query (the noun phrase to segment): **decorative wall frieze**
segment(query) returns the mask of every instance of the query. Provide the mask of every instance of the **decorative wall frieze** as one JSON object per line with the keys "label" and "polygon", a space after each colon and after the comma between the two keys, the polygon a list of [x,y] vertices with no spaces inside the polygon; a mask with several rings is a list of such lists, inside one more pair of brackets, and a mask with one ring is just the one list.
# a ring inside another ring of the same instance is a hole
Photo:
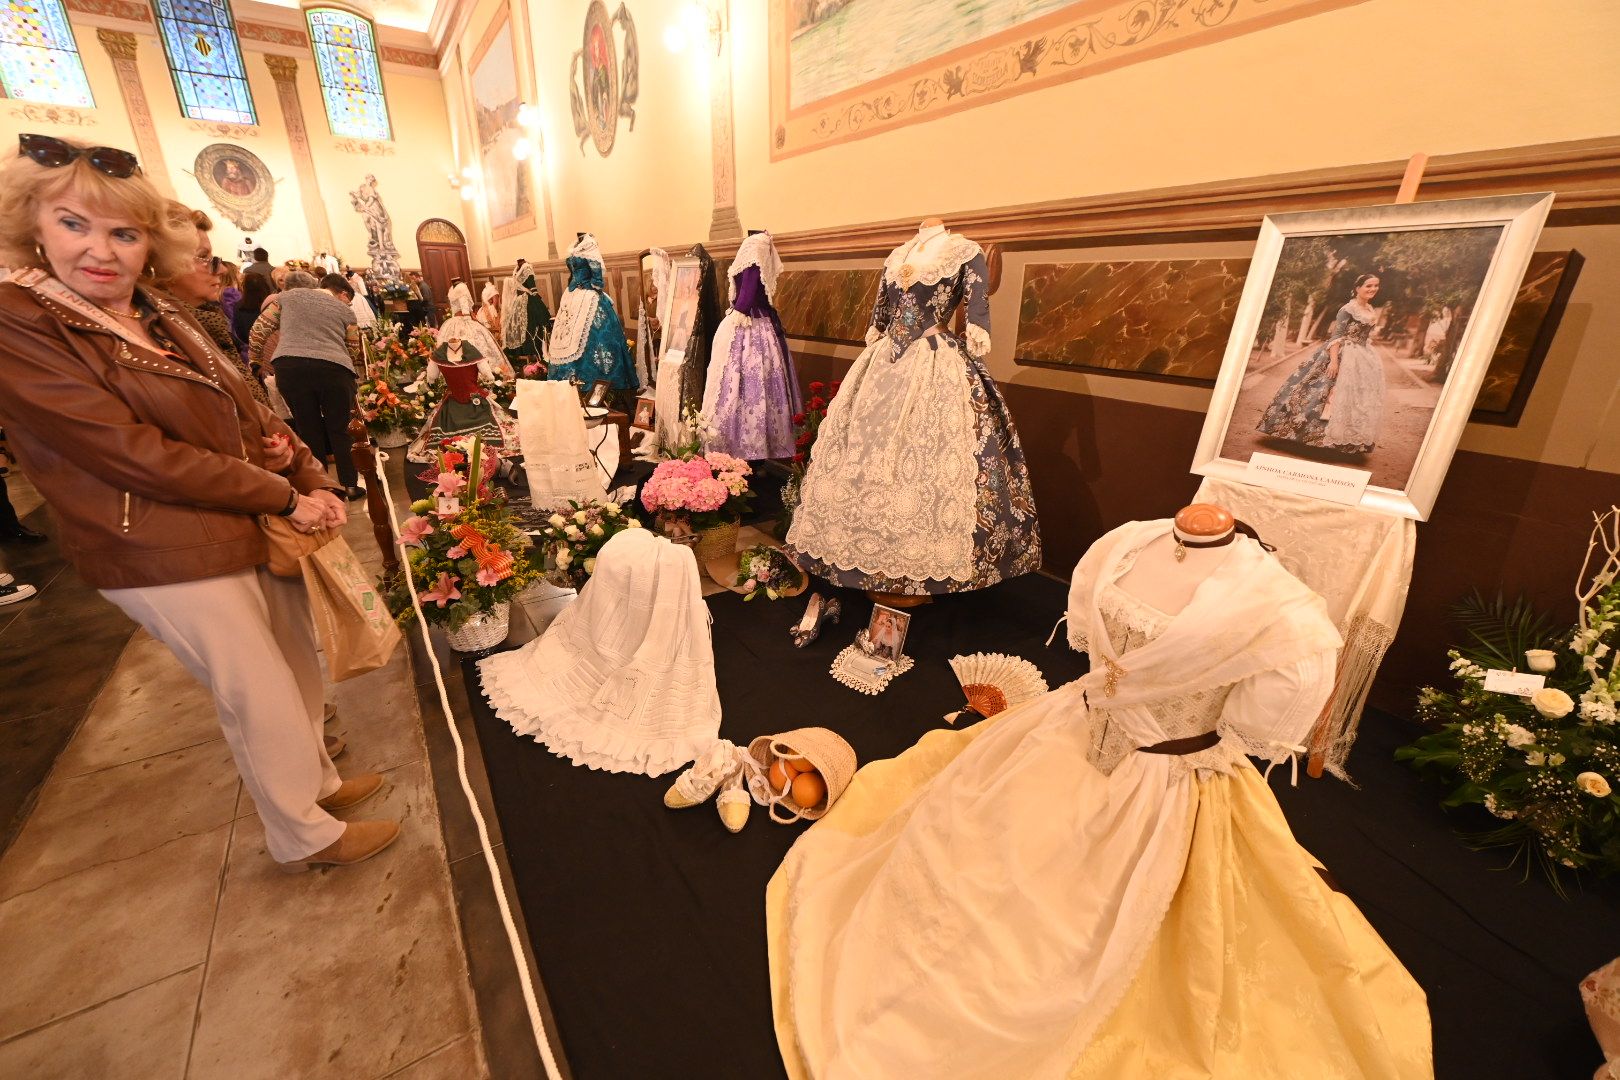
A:
{"label": "decorative wall frieze", "polygon": [[97,38],[111,59],[120,90],[136,141],[138,155],[144,171],[158,189],[171,197],[175,194],[153,118],[148,105],[136,62],[138,40],[133,33],[101,27],[97,29]]}
{"label": "decorative wall frieze", "polygon": [[411,49],[385,44],[380,46],[380,57],[382,61],[427,69],[436,69],[440,58],[432,52]]}
{"label": "decorative wall frieze", "polygon": [[191,120],[185,125],[193,131],[219,138],[229,139],[256,138],[260,137],[260,128],[252,125],[239,125],[220,122]]}
{"label": "decorative wall frieze", "polygon": [[11,116],[35,123],[50,124],[62,126],[84,127],[95,126],[97,122],[93,110],[28,103],[15,106],[9,111]]}
{"label": "decorative wall frieze", "polygon": [[394,143],[369,140],[363,140],[348,138],[334,140],[333,147],[344,153],[366,156],[394,156],[397,152]]}
{"label": "decorative wall frieze", "polygon": [[71,12],[81,14],[141,23],[151,24],[154,20],[149,5],[131,0],[65,0],[65,7]]}
{"label": "decorative wall frieze", "polygon": [[249,41],[290,47],[302,50],[310,49],[310,43],[306,32],[300,28],[248,21],[237,21],[238,37],[245,42]]}

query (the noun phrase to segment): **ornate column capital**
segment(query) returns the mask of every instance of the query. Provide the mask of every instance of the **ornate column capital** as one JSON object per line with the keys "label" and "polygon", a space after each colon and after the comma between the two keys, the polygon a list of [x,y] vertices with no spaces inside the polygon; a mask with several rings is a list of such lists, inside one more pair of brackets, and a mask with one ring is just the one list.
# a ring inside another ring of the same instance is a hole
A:
{"label": "ornate column capital", "polygon": [[103,28],[97,29],[97,37],[108,54],[115,60],[132,60],[136,59],[137,37],[131,32]]}
{"label": "ornate column capital", "polygon": [[298,68],[297,60],[293,57],[276,54],[266,54],[265,59],[266,64],[275,80],[279,82],[291,82],[295,80]]}

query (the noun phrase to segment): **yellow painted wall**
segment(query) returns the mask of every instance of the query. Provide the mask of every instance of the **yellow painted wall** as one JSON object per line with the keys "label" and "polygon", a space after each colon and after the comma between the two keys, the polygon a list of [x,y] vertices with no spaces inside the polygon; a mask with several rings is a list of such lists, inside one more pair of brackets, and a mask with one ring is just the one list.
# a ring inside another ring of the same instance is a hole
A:
{"label": "yellow painted wall", "polygon": [[[444,217],[463,227],[463,205],[446,181],[454,158],[444,94],[437,78],[383,73],[396,138],[391,155],[371,156],[340,152],[326,122],[313,56],[297,56],[299,90],[317,178],[338,251],[346,261],[364,266],[369,262],[363,221],[350,205],[347,194],[369,173],[376,174],[383,200],[393,217],[395,238],[404,266],[416,265],[415,228],[426,217]],[[244,58],[259,123],[250,137],[213,135],[182,116],[156,30],[138,34],[137,65],[176,197],[215,218],[215,251],[232,255],[244,232],[213,208],[190,172],[197,154],[210,143],[225,142],[243,146],[262,159],[277,183],[272,213],[265,225],[251,232],[254,242],[270,251],[272,259],[309,258],[316,245],[306,219],[297,174],[274,82],[261,51],[246,51]],[[21,102],[0,101],[0,139],[11,145],[19,132],[36,131],[138,150],[110,58],[96,37],[96,28],[70,15],[96,103],[85,126],[29,119],[43,107]]]}

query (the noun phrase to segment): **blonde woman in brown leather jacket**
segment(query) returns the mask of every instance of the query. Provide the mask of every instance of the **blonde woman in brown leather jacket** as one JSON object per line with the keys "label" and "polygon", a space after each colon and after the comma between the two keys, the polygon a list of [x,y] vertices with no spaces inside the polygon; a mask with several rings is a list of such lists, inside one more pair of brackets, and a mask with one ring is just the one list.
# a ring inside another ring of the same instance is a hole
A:
{"label": "blonde woman in brown leather jacket", "polygon": [[287,869],[355,863],[385,848],[399,833],[393,821],[341,821],[334,817],[382,788],[380,774],[340,779],[323,746],[323,687],[307,596],[302,581],[271,576],[259,515],[283,515],[301,532],[344,525],[346,506],[319,464],[283,423],[254,400],[237,369],[185,311],[150,286],[152,277],[177,277],[193,259],[198,237],[188,213],[174,212],[127,152],[48,136],[22,135],[17,157],[0,164],[0,264],[21,268],[0,289],[0,427],[57,519],[59,542],[81,577],[163,642],[215,696],[223,733],[264,826],[268,852]]}

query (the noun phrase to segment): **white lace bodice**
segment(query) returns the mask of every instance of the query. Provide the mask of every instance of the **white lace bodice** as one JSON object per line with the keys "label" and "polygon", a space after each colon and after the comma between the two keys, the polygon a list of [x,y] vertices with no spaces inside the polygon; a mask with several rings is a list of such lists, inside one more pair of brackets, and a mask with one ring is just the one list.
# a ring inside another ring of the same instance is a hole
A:
{"label": "white lace bodice", "polygon": [[[1104,585],[1099,605],[1104,626],[1121,661],[1128,666],[1128,653],[1154,640],[1167,629],[1173,618],[1114,584]],[[1155,702],[1148,706],[1170,740],[1190,737],[1217,728],[1232,687],[1228,686]],[[1101,771],[1108,774],[1126,756],[1139,748],[1121,726],[1109,722],[1108,710],[1093,703],[1091,713],[1093,725],[1090,760]],[[1233,755],[1219,745],[1214,749],[1178,758],[1189,767],[1206,767],[1223,771]]]}

